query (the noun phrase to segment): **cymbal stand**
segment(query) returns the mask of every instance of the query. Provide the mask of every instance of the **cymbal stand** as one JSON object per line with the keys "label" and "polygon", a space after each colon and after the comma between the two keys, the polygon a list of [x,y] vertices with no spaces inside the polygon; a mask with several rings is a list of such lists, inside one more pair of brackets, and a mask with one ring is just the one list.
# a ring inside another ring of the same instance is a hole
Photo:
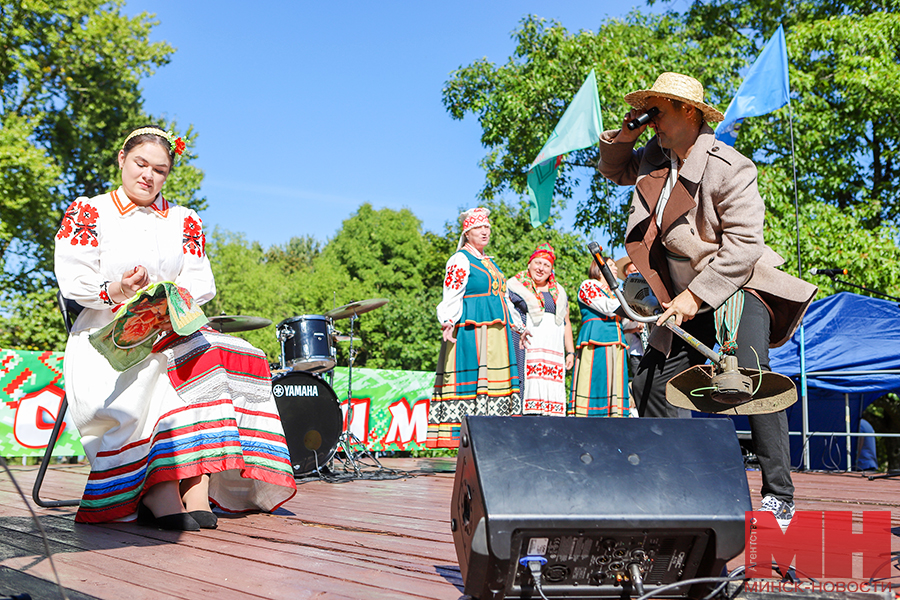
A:
{"label": "cymbal stand", "polygon": [[[353,413],[352,392],[352,373],[355,356],[355,351],[353,347],[355,324],[359,317],[355,312],[350,317],[350,323],[348,359],[348,388],[346,425],[339,438],[339,445],[344,451],[344,467],[346,471],[352,468],[353,472],[357,477],[361,476],[361,464],[359,459],[363,456],[367,456],[373,460],[379,468],[384,468],[378,460],[365,447],[364,443],[352,433],[351,429]],[[362,446],[362,452],[356,452],[353,446]]]}

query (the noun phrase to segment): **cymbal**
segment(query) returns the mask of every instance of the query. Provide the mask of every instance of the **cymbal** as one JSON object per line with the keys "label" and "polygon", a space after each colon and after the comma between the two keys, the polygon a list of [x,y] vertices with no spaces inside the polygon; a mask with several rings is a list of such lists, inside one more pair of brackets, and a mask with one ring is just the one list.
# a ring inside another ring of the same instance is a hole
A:
{"label": "cymbal", "polygon": [[248,331],[263,328],[272,324],[271,320],[265,318],[259,317],[239,315],[219,315],[209,317],[210,327],[222,333],[230,333]]}
{"label": "cymbal", "polygon": [[382,298],[375,298],[366,300],[356,301],[336,308],[325,313],[325,316],[338,320],[350,317],[354,315],[359,315],[380,307],[388,303],[388,299]]}

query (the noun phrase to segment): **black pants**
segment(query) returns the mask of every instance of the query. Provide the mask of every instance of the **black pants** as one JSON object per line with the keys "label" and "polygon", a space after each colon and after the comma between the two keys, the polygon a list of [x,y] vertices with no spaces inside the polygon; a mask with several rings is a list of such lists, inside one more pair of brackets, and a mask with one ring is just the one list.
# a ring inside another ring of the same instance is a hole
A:
{"label": "black pants", "polygon": [[[690,417],[690,411],[672,406],[665,400],[665,385],[671,378],[692,366],[706,363],[706,358],[680,338],[673,335],[672,349],[669,358],[654,348],[648,347],[632,382],[634,398],[641,417]],[[752,441],[760,463],[762,478],[762,496],[771,495],[788,502],[792,501],[794,489],[790,472],[790,453],[787,416],[784,410],[775,413],[749,416]],[[770,317],[761,300],[746,292],[744,308],[737,335],[737,359],[740,367],[757,369],[757,353],[760,368],[770,371],[768,353],[770,333]],[[716,340],[713,311],[708,311],[683,324],[683,328],[712,349]]]}

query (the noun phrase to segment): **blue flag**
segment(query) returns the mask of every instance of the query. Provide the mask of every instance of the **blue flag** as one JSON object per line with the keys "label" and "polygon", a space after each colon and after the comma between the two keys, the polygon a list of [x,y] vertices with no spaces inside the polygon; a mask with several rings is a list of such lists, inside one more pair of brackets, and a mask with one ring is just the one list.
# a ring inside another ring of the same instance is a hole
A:
{"label": "blue flag", "polygon": [[786,43],[782,25],[777,30],[751,67],[726,112],[723,120],[716,129],[715,138],[733,147],[742,119],[749,117],[761,116],[782,107],[789,102],[790,91]]}
{"label": "blue flag", "polygon": [[563,154],[588,147],[597,143],[603,130],[595,72],[592,70],[575,96],[537,157],[528,169],[527,184],[527,191],[530,198],[530,215],[532,227],[537,227],[549,218],[554,187]]}

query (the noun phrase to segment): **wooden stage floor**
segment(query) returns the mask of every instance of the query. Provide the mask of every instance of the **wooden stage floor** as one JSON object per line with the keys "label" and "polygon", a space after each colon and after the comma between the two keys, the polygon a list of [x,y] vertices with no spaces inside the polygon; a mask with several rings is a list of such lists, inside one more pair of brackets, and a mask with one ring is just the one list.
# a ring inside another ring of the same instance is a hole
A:
{"label": "wooden stage floor", "polygon": [[[47,535],[58,574],[70,598],[135,599],[247,599],[458,600],[465,598],[449,525],[449,511],[455,459],[382,459],[383,464],[416,475],[394,480],[356,480],[336,485],[320,481],[301,484],[297,495],[274,514],[256,514],[232,518],[220,516],[218,530],[189,533],[166,532],[133,524],[75,525],[74,508],[34,509]],[[29,592],[33,598],[60,598],[40,533],[6,472],[0,472],[0,596]],[[804,510],[853,510],[855,521],[861,521],[863,510],[891,510],[893,527],[900,525],[900,479],[869,480],[861,474],[794,473],[797,508]],[[42,498],[59,499],[79,497],[89,469],[86,465],[57,465],[47,471]],[[31,505],[30,491],[38,467],[10,466]],[[747,471],[754,502],[758,504],[759,471]],[[893,549],[898,549],[900,538],[893,537]],[[743,564],[739,556],[729,566]]]}

